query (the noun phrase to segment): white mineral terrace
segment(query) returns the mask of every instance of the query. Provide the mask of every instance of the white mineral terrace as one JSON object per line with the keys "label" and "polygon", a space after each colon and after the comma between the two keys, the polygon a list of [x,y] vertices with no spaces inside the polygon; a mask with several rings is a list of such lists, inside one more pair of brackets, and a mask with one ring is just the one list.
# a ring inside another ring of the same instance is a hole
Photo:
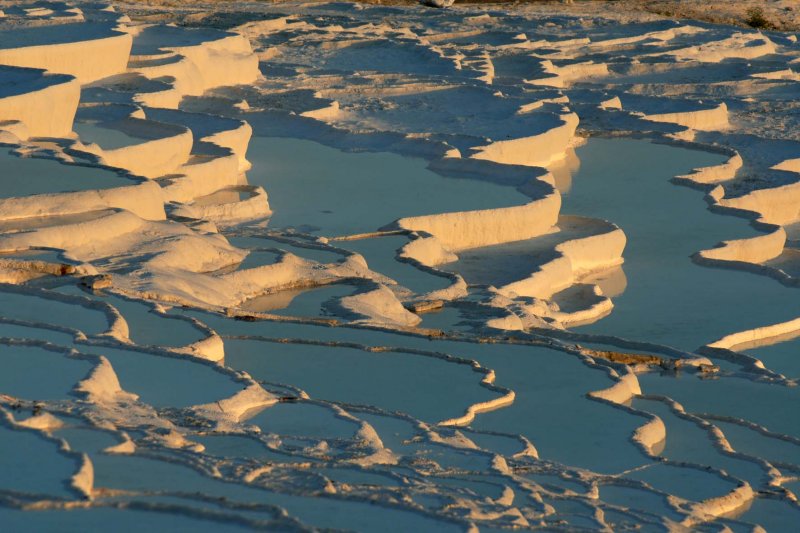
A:
{"label": "white mineral terrace", "polygon": [[391,6],[343,3],[153,2],[123,4],[0,0],[0,531],[217,531],[240,530],[475,531],[484,530],[797,531],[800,526],[800,292],[800,46],[796,35],[611,10],[601,16],[582,14],[568,5],[456,4],[446,0]]}

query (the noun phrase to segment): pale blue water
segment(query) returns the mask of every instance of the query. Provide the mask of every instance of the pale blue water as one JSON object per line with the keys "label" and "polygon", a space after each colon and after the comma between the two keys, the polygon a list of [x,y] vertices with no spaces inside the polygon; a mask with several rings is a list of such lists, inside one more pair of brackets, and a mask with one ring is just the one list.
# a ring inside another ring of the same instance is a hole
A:
{"label": "pale blue water", "polygon": [[359,253],[364,257],[371,269],[394,280],[399,284],[417,294],[423,294],[448,287],[452,282],[448,278],[432,274],[416,267],[410,263],[397,260],[396,255],[398,250],[408,243],[408,238],[404,236],[388,236],[382,237],[336,242],[337,246]]}
{"label": "pale blue water", "polygon": [[22,158],[15,155],[7,148],[0,148],[0,175],[3,181],[3,186],[0,190],[0,198],[19,197],[60,192],[71,192],[119,187],[134,185],[138,182],[121,176],[114,171],[102,168],[61,163],[56,160],[37,157]]}
{"label": "pale blue water", "polygon": [[173,514],[166,512],[96,507],[86,510],[67,510],[23,511],[0,507],[0,522],[11,531],[21,531],[27,529],[42,531],[55,530],[76,533],[89,530],[102,530],[114,523],[114,531],[136,533],[143,530],[160,531],[203,531],[212,532],[247,531],[251,529],[234,522],[227,523],[220,521],[205,520],[186,514]]}
{"label": "pale blue water", "polygon": [[[78,495],[68,487],[69,479],[78,469],[77,460],[58,452],[59,444],[55,441],[46,439],[32,431],[12,430],[2,422],[0,426],[0,470],[3,474],[0,478],[0,490],[13,490],[34,493],[42,493],[54,497],[73,498]],[[4,508],[0,505],[0,528],[5,529],[9,523],[3,518]]]}
{"label": "pale blue water", "polygon": [[269,222],[272,228],[292,227],[305,232],[313,232],[328,236],[347,235],[374,231],[402,217],[465,210],[500,207],[524,204],[530,200],[513,188],[475,180],[444,177],[429,170],[424,160],[387,153],[344,152],[310,141],[294,139],[253,137],[246,157],[254,164],[248,175],[249,184],[261,186],[267,191],[274,214]]}
{"label": "pale blue water", "polygon": [[699,413],[710,413],[746,419],[764,426],[773,431],[800,437],[800,417],[796,416],[796,406],[800,397],[799,388],[763,383],[757,383],[747,379],[735,377],[704,380],[691,375],[662,375],[655,373],[650,373],[639,376],[641,387],[649,394],[661,394],[673,398],[683,405],[688,412]]}
{"label": "pale blue water", "polygon": [[299,516],[306,524],[354,530],[367,530],[408,531],[435,528],[445,531],[454,531],[459,529],[453,525],[411,512],[399,511],[368,503],[321,497],[306,497],[272,492],[255,487],[229,483],[203,475],[185,466],[148,458],[121,456],[98,456],[95,466],[95,480],[99,486],[131,490],[161,490],[169,492],[194,493],[198,491],[212,496],[223,497],[237,502],[274,504],[286,508],[291,515]]}
{"label": "pale blue water", "polygon": [[205,364],[186,356],[173,357],[156,355],[143,352],[99,346],[80,346],[82,352],[106,356],[111,363],[122,387],[125,391],[134,393],[140,396],[141,400],[156,407],[185,407],[213,402],[232,396],[243,388],[230,377],[218,371],[210,364]]}
{"label": "pale blue water", "polygon": [[[444,353],[475,360],[497,372],[496,385],[514,389],[517,398],[512,406],[479,415],[473,424],[474,428],[524,435],[532,440],[543,457],[606,472],[617,472],[650,462],[629,440],[629,435],[646,420],[586,398],[587,392],[608,387],[613,384],[604,372],[590,368],[571,355],[540,347],[446,341],[376,331],[314,326],[290,323],[233,321],[203,313],[190,312],[223,334],[315,339],[325,341],[353,342],[370,346],[404,347]],[[442,362],[404,354],[376,359],[374,354],[341,347],[331,348],[294,344],[280,344],[227,339],[227,364],[244,369],[257,378],[299,385],[315,398],[355,403],[376,402],[383,407],[400,408],[430,420],[459,415],[468,402],[484,400],[497,395],[478,386],[479,374],[471,374],[466,367]],[[561,409],[580,414],[583,424],[576,426],[564,424]],[[340,377],[336,380],[328,379],[334,372]],[[593,442],[588,450],[584,442]]]}
{"label": "pale blue water", "polygon": [[101,310],[84,307],[76,303],[63,302],[53,299],[15,292],[8,292],[0,291],[0,312],[4,317],[22,321],[45,323],[80,330],[88,335],[101,333],[107,330],[109,325],[107,317]]}
{"label": "pale blue water", "polygon": [[665,425],[667,433],[664,449],[658,454],[663,457],[680,462],[709,465],[724,471],[750,483],[754,488],[767,483],[766,473],[760,466],[753,462],[732,457],[726,455],[714,445],[708,432],[690,420],[679,417],[664,403],[653,400],[643,400],[637,399],[632,402],[633,407],[658,416]]}
{"label": "pale blue water", "polygon": [[[159,315],[154,312],[152,304],[111,295],[94,295],[95,299],[106,303],[115,308],[123,317],[128,325],[130,339],[140,345],[151,345],[171,347],[182,347],[198,341],[204,338],[208,335],[187,321],[179,320],[173,320],[166,316]],[[91,295],[76,285],[66,285],[56,289],[62,293],[86,297]]]}
{"label": "pale blue water", "polygon": [[437,358],[408,353],[386,352],[375,353],[353,348],[231,340],[226,341],[226,360],[228,365],[248,372],[257,379],[279,383],[289,383],[306,391],[312,398],[344,402],[352,404],[373,405],[392,411],[401,410],[426,421],[435,422],[448,418],[460,417],[471,404],[496,398],[501,395],[478,385],[483,377],[466,365],[460,365]]}
{"label": "pale blue water", "polygon": [[261,427],[262,431],[267,434],[272,433],[287,436],[323,439],[352,438],[359,428],[357,423],[336,417],[334,410],[309,403],[300,402],[298,403],[281,403],[270,407],[247,419],[248,423]]}
{"label": "pale blue water", "polygon": [[724,156],[630,139],[590,139],[586,145],[576,150],[582,165],[574,177],[572,190],[564,198],[562,213],[607,219],[620,226],[628,238],[623,268],[628,281],[625,292],[614,299],[615,310],[606,318],[588,326],[577,328],[580,332],[613,335],[692,350],[730,333],[800,316],[800,293],[786,288],[770,278],[743,271],[700,266],[692,262],[691,255],[720,241],[758,235],[744,219],[716,214],[708,210],[700,191],[670,183],[670,177],[688,173],[692,168],[722,163]]}
{"label": "pale blue water", "polygon": [[768,346],[760,347],[749,349],[745,352],[761,360],[767,368],[784,375],[788,378],[793,379],[800,379],[800,338],[796,338]]}
{"label": "pale blue water", "polygon": [[344,284],[333,284],[326,286],[285,290],[272,294],[263,295],[244,302],[241,307],[248,311],[270,313],[287,316],[310,317],[324,316],[329,314],[326,306],[333,305],[340,298],[351,295],[357,290],[356,286]]}
{"label": "pale blue water", "polygon": [[75,122],[73,125],[73,131],[78,134],[80,140],[85,144],[95,143],[105,150],[112,150],[120,148],[145,143],[147,139],[130,135],[124,131],[114,128],[111,124],[106,127],[96,122],[90,122]]}
{"label": "pale blue water", "polygon": [[722,430],[730,444],[738,451],[748,454],[758,455],[772,462],[788,463],[800,466],[800,445],[778,438],[763,435],[755,431],[737,424],[713,420],[713,424]]}
{"label": "pale blue water", "polygon": [[22,399],[41,400],[56,400],[69,396],[77,383],[87,377],[93,366],[90,361],[69,357],[65,354],[36,347],[29,347],[0,345],[0,364],[4,370],[0,374],[0,392]]}

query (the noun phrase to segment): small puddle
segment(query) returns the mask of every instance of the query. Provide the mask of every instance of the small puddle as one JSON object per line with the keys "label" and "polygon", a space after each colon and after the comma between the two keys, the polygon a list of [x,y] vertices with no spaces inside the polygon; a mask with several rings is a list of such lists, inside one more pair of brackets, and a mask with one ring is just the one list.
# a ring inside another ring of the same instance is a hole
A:
{"label": "small puddle", "polygon": [[105,150],[111,150],[144,143],[148,141],[148,139],[132,136],[122,130],[111,127],[104,127],[99,123],[91,121],[75,122],[73,125],[73,131],[78,134],[80,141],[86,144],[95,143]]}
{"label": "small puddle", "polygon": [[245,311],[267,313],[289,316],[308,317],[318,317],[328,314],[323,307],[327,304],[356,292],[356,287],[344,284],[333,284],[327,286],[311,288],[288,289],[256,297],[242,303],[241,309]]}
{"label": "small puddle", "polygon": [[11,153],[10,149],[0,149],[0,165],[3,175],[3,186],[0,192],[0,198],[19,197],[40,194],[49,194],[61,192],[72,192],[135,185],[138,181],[122,177],[114,171],[97,167],[61,163],[57,160],[37,157],[19,157]]}

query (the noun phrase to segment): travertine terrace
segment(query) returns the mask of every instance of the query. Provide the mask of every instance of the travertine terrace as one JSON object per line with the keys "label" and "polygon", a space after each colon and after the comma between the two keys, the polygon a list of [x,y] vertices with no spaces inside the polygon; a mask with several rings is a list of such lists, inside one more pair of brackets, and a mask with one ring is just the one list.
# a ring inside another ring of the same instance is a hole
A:
{"label": "travertine terrace", "polygon": [[800,427],[796,411],[800,366],[792,352],[800,335],[800,116],[798,35],[613,10],[606,14],[568,6],[456,5],[448,9],[340,3],[231,3],[166,6],[37,1],[0,3],[0,514],[0,530],[187,529],[530,530],[791,531],[800,521]]}

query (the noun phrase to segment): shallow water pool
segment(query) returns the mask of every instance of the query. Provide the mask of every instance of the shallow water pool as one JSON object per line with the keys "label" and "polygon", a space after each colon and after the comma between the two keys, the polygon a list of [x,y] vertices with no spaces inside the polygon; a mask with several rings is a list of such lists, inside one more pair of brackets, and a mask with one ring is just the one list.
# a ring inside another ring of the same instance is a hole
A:
{"label": "shallow water pool", "polygon": [[289,228],[331,236],[355,234],[374,231],[401,217],[457,211],[519,205],[528,202],[528,198],[511,187],[475,180],[444,177],[429,170],[424,160],[387,153],[345,152],[310,141],[297,139],[253,137],[246,157],[254,164],[248,175],[249,184],[262,186],[268,193],[273,213],[269,226],[275,228]]}
{"label": "shallow water pool", "polygon": [[574,177],[572,190],[564,197],[562,212],[610,220],[622,228],[627,237],[623,269],[627,278],[626,290],[614,299],[614,310],[607,318],[576,330],[580,332],[618,336],[691,350],[731,333],[800,316],[800,294],[767,277],[730,269],[705,267],[692,262],[691,255],[725,240],[754,236],[758,234],[744,219],[716,214],[708,210],[701,192],[669,182],[670,178],[687,173],[694,168],[722,163],[726,159],[720,155],[630,139],[590,139],[586,145],[576,150],[582,165]]}

